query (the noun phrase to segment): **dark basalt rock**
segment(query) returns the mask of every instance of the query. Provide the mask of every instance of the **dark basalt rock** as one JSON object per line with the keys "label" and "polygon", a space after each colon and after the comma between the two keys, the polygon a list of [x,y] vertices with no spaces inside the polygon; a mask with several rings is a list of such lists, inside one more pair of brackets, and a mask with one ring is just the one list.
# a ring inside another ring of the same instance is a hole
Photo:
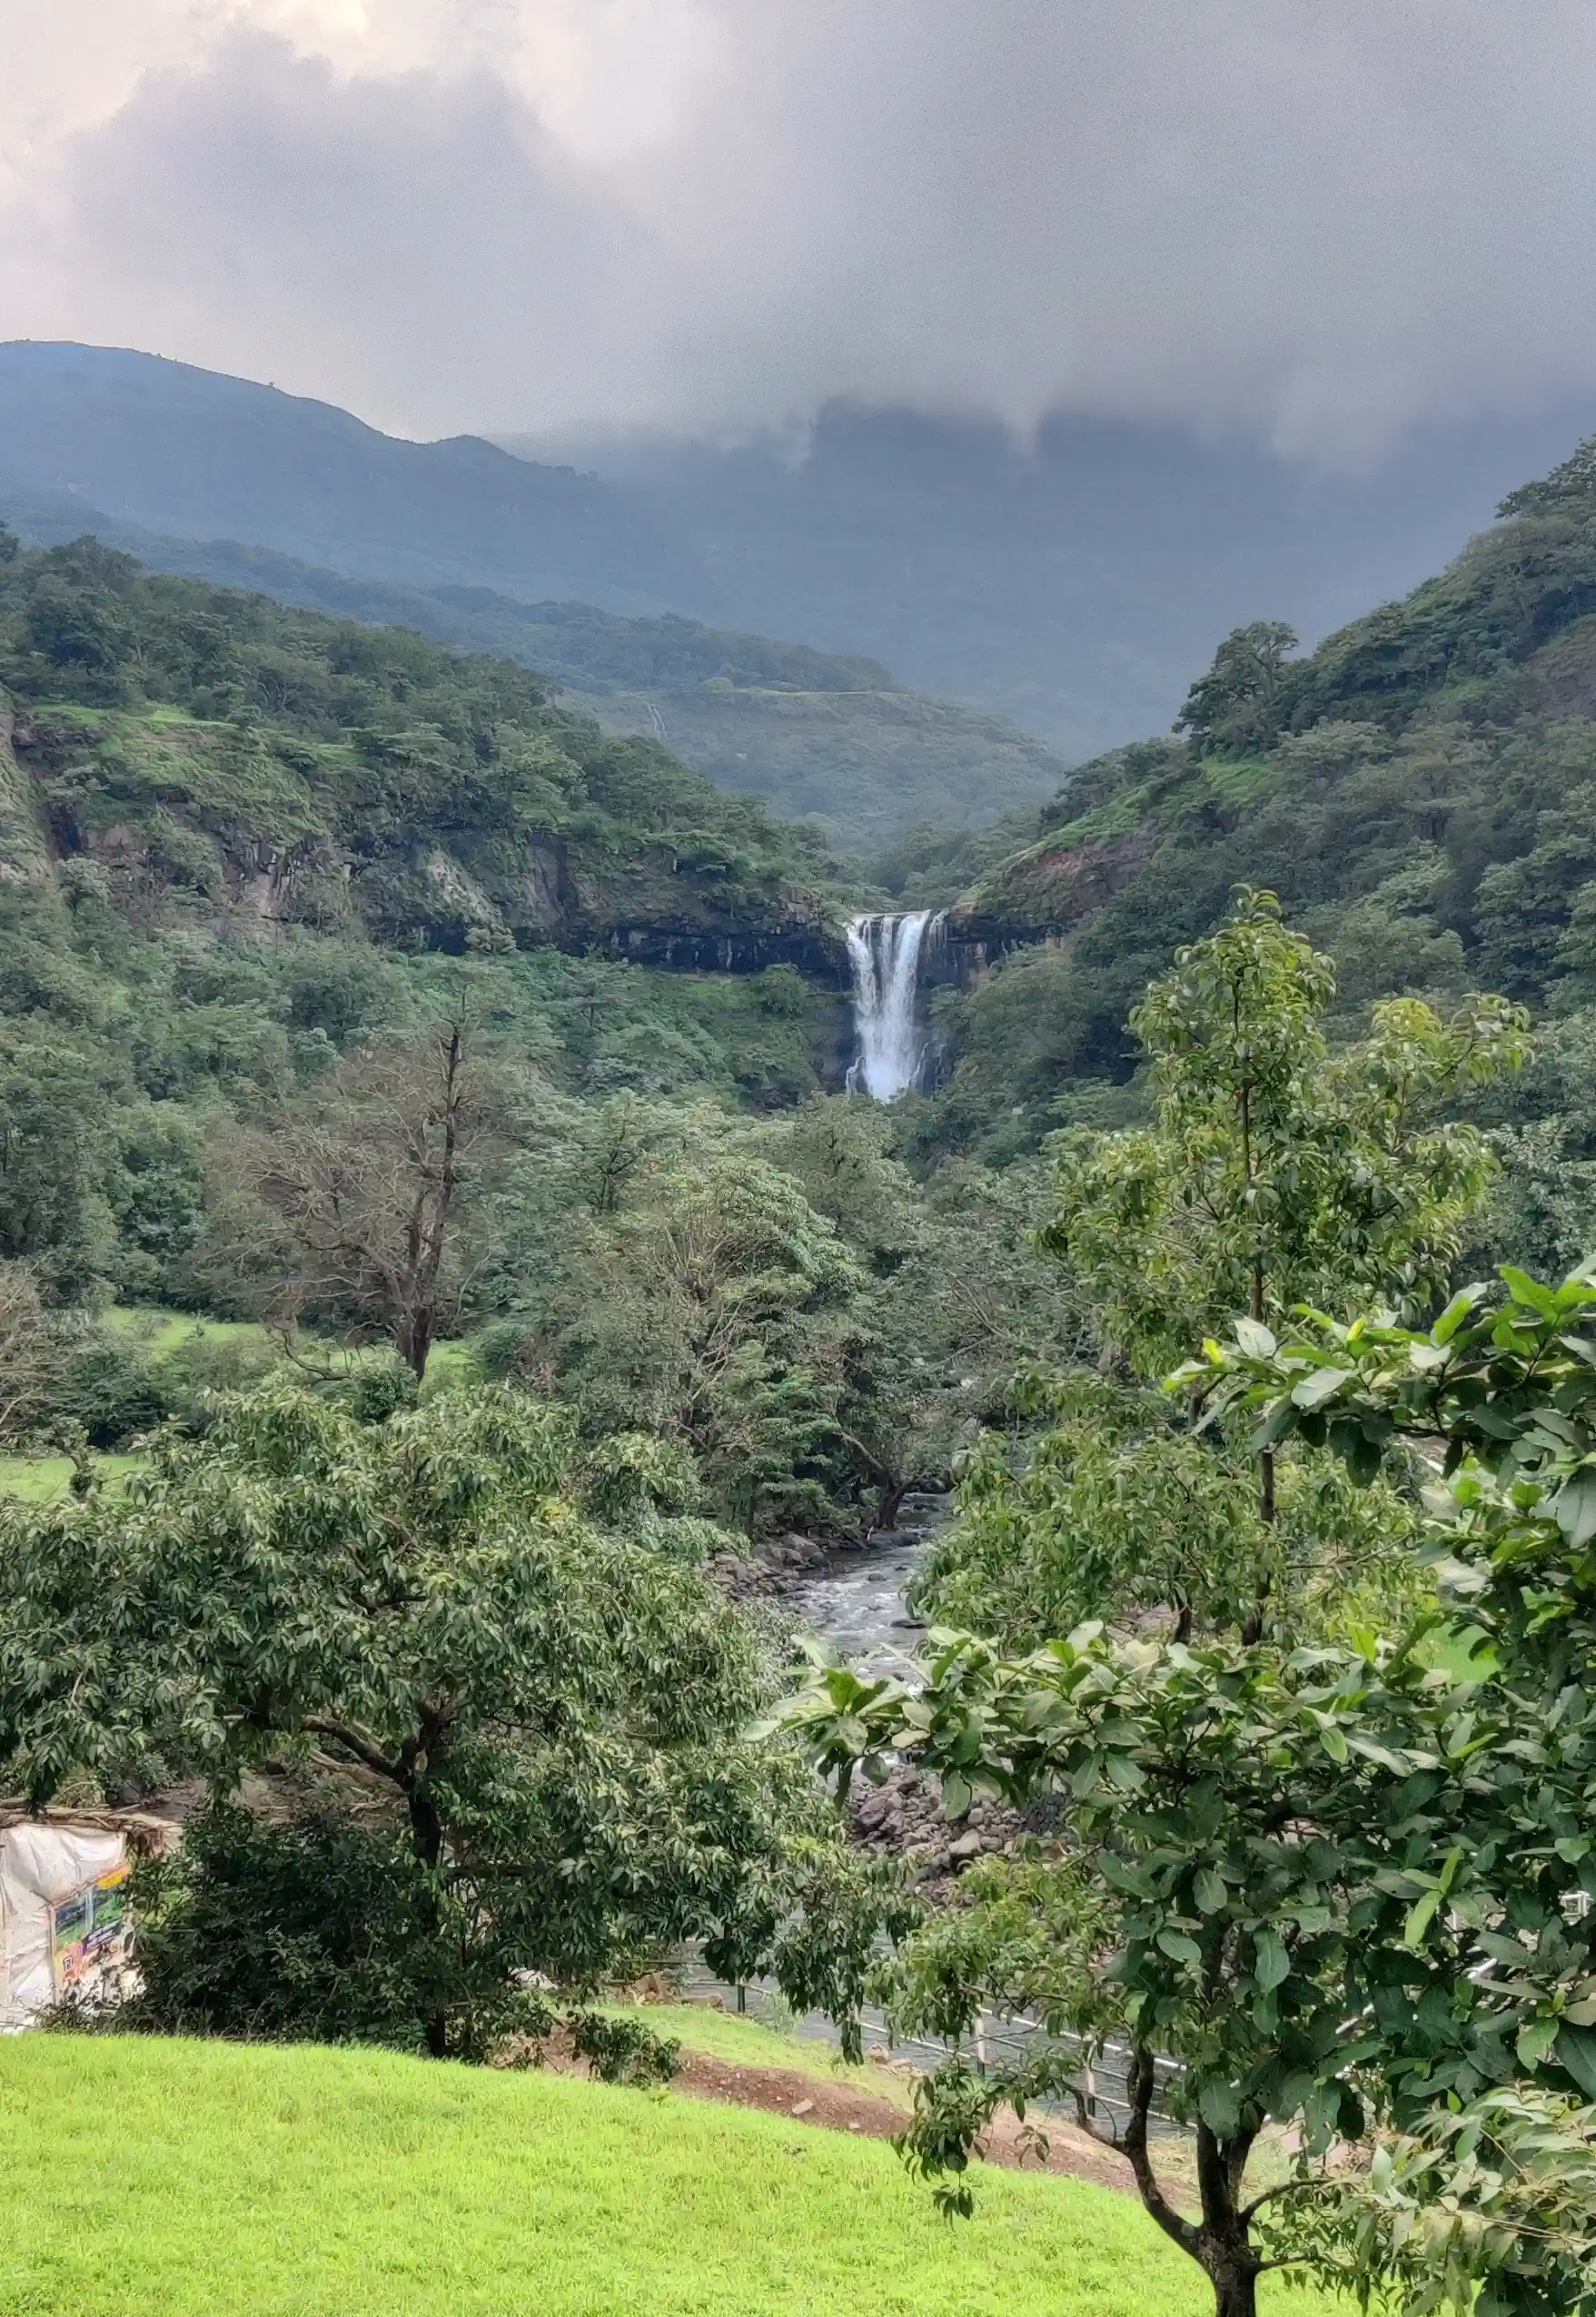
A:
{"label": "dark basalt rock", "polygon": [[1013,951],[1059,936],[1065,928],[1056,924],[1013,923],[982,916],[963,916],[954,914],[935,941],[927,944],[922,953],[919,977],[922,987],[968,986],[982,972]]}
{"label": "dark basalt rock", "polygon": [[[753,975],[778,964],[790,964],[808,980],[846,994],[853,986],[847,942],[840,929],[802,925],[709,929],[680,921],[620,925],[602,936],[555,936],[559,946],[586,954],[600,953],[668,970]],[[1058,935],[1060,926],[974,918],[950,921],[946,930],[926,943],[920,956],[919,981],[922,987],[966,986],[1003,955]]]}
{"label": "dark basalt rock", "polygon": [[846,944],[841,935],[813,926],[708,929],[678,922],[620,926],[602,937],[560,945],[590,954],[597,952],[657,968],[686,972],[757,974],[780,963],[792,965],[808,979],[843,992],[852,985]]}

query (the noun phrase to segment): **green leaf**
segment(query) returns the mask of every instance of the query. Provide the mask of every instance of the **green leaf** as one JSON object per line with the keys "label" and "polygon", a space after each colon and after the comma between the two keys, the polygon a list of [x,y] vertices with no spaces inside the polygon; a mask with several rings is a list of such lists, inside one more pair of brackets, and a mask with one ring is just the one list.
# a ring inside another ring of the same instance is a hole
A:
{"label": "green leaf", "polygon": [[1432,1342],[1442,1345],[1448,1344],[1459,1328],[1476,1306],[1485,1290],[1482,1283],[1476,1283],[1460,1290],[1450,1301],[1431,1331]]}
{"label": "green leaf", "polygon": [[1256,1428],[1248,1442],[1248,1453],[1256,1454],[1276,1444],[1295,1427],[1298,1412],[1289,1396],[1283,1396],[1272,1403],[1264,1421]]}
{"label": "green leaf", "polygon": [[1541,2019],[1530,2023],[1521,2029],[1516,2039],[1516,2052],[1521,2064],[1532,2072],[1539,2067],[1555,2043],[1559,2042],[1559,2023],[1554,2019]]}
{"label": "green leaf", "polygon": [[1332,1760],[1343,1765],[1348,1759],[1350,1751],[1345,1735],[1339,1726],[1328,1722],[1319,1729],[1320,1745]]}
{"label": "green leaf", "polygon": [[1571,1547],[1581,1548],[1596,1536],[1596,1470],[1587,1467],[1576,1471],[1553,1500],[1551,1510],[1559,1528]]}
{"label": "green leaf", "polygon": [[1219,2139],[1224,2140],[1234,2136],[1240,2125],[1240,2102],[1235,2088],[1228,2084],[1212,2081],[1204,2084],[1199,2095],[1199,2108],[1204,2121]]}
{"label": "green leaf", "polygon": [[1403,1928],[1403,1941],[1406,1946],[1415,1949],[1422,1945],[1426,1932],[1441,1904],[1442,1893],[1438,1888],[1425,1892],[1410,1910]]}
{"label": "green leaf", "polygon": [[1511,1265],[1502,1265],[1501,1274],[1518,1303],[1547,1320],[1554,1320],[1558,1315],[1557,1299],[1553,1291],[1536,1282],[1522,1270]]}
{"label": "green leaf", "polygon": [[1223,1879],[1211,1869],[1205,1867],[1198,1870],[1194,1879],[1194,1894],[1197,1908],[1205,1915],[1219,1913],[1226,1904],[1226,1890]]}
{"label": "green leaf", "polygon": [[951,1820],[960,1819],[968,1813],[974,1799],[973,1788],[968,1779],[958,1772],[949,1772],[942,1781],[942,1801],[946,1817]]}
{"label": "green leaf", "polygon": [[1281,1985],[1288,1975],[1290,1964],[1288,1953],[1277,1932],[1266,1926],[1256,1932],[1254,1942],[1254,1974],[1261,1987],[1266,1992]]}
{"label": "green leaf", "polygon": [[1196,1941],[1188,1935],[1174,1929],[1161,1929],[1156,1935],[1155,1945],[1168,1956],[1182,1963],[1195,1964],[1201,1961],[1201,1950]]}
{"label": "green leaf", "polygon": [[1325,1366],[1303,1378],[1293,1389],[1290,1399],[1298,1409],[1306,1410],[1318,1408],[1339,1390],[1343,1384],[1356,1376],[1356,1370]]}
{"label": "green leaf", "polygon": [[1234,1335],[1243,1350],[1254,1358],[1264,1360],[1273,1359],[1278,1348],[1277,1340],[1273,1332],[1261,1322],[1246,1316],[1234,1321]]}
{"label": "green leaf", "polygon": [[1571,2026],[1565,2022],[1559,2031],[1556,2041],[1556,2055],[1559,2062],[1589,2098],[1596,2099],[1596,2035],[1584,2029]]}

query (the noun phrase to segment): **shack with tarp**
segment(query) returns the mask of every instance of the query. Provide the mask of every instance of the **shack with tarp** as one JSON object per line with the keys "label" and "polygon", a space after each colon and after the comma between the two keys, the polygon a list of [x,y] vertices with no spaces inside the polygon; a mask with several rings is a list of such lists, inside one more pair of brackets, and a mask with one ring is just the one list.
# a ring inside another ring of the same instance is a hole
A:
{"label": "shack with tarp", "polygon": [[29,2026],[54,2004],[71,1999],[99,2003],[118,2001],[133,1982],[133,1925],[127,1899],[127,1881],[137,1857],[165,1848],[176,1831],[168,1822],[134,1811],[54,1807],[36,1812],[0,1801],[0,2033]]}

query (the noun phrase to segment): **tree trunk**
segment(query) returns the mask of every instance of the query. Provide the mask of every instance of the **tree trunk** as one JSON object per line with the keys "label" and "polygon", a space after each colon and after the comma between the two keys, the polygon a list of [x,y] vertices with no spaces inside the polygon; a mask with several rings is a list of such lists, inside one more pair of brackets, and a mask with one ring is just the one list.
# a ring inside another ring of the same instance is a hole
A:
{"label": "tree trunk", "polygon": [[1221,2259],[1209,2269],[1215,2299],[1215,2317],[1256,2317],[1256,2292],[1257,2271],[1250,2262]]}

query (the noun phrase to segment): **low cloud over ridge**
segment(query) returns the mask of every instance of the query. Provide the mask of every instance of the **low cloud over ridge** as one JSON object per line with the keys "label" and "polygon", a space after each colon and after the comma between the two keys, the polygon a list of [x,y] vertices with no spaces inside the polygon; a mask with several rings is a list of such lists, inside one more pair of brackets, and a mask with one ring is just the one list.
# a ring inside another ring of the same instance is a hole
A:
{"label": "low cloud over ridge", "polygon": [[995,412],[1021,429],[1053,409],[1249,429],[1293,453],[1356,461],[1415,421],[1526,408],[1596,385],[1596,16],[1572,0],[121,0],[118,37],[94,47],[93,0],[62,0],[44,29],[24,0],[0,0],[0,40],[18,64],[0,107],[0,334],[131,342],[323,396],[406,433],[789,425],[834,397]]}

